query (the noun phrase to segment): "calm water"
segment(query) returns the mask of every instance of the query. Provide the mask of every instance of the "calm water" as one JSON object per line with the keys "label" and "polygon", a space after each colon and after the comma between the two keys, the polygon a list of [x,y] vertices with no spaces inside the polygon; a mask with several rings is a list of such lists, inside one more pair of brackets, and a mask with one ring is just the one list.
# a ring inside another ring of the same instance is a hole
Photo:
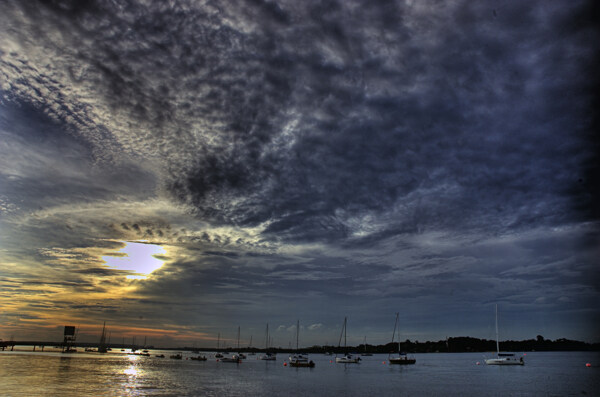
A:
{"label": "calm water", "polygon": [[[152,351],[152,357],[133,356],[120,353],[77,353],[68,355],[59,353],[21,351],[17,352],[0,352],[0,395],[5,396],[217,396],[276,396],[280,395],[305,396],[476,396],[600,396],[600,354],[584,352],[533,352],[527,354],[525,367],[484,366],[482,353],[442,354],[417,354],[417,364],[408,367],[386,365],[387,355],[365,356],[360,364],[335,364],[333,357],[315,354],[309,357],[317,364],[315,368],[290,368],[283,365],[287,356],[278,355],[278,360],[273,362],[256,360],[258,356],[249,356],[242,364],[216,362],[210,354],[207,362],[186,360],[192,353],[184,353],[184,360],[169,359],[170,352],[164,352],[167,358],[155,358],[159,351]],[[592,368],[585,367],[585,363],[592,363]]]}

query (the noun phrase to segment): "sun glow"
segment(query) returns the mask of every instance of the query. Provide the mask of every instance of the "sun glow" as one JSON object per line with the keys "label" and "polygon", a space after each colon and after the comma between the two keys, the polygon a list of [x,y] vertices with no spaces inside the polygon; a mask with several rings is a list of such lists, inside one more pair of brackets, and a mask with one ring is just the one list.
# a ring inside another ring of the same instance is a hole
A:
{"label": "sun glow", "polygon": [[158,269],[163,265],[164,261],[156,256],[165,255],[166,251],[162,246],[140,242],[127,242],[123,241],[124,247],[112,255],[107,255],[102,257],[107,266],[121,270],[130,271],[134,273],[127,276],[127,278],[136,279],[144,279],[154,271]]}

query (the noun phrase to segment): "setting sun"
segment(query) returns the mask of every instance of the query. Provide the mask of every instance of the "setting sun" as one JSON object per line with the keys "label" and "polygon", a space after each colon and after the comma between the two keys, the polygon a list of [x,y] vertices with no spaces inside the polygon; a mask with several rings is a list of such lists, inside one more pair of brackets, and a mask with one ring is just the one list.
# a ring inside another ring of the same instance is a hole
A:
{"label": "setting sun", "polygon": [[140,242],[124,242],[124,247],[112,255],[107,255],[102,257],[107,266],[121,270],[131,271],[135,273],[127,276],[127,278],[140,279],[144,279],[148,275],[162,266],[164,262],[156,256],[166,254],[166,250],[162,246]]}

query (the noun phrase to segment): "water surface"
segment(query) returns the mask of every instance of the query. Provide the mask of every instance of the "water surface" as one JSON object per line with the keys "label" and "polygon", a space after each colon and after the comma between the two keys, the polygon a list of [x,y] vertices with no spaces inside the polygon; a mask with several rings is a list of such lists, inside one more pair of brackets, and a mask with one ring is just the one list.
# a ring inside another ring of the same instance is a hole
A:
{"label": "water surface", "polygon": [[[6,351],[0,353],[0,394],[8,396],[190,396],[253,396],[258,395],[369,396],[600,396],[600,353],[580,352],[534,352],[526,354],[526,366],[485,366],[482,353],[443,353],[415,355],[417,364],[409,366],[391,366],[387,364],[387,355],[365,356],[360,364],[336,364],[333,357],[317,354],[309,355],[316,364],[315,369],[284,367],[285,355],[278,355],[277,361],[260,361],[253,355],[240,364],[218,362],[208,353],[209,360],[205,362],[188,360],[193,354],[184,352],[184,360],[169,359],[170,352],[151,351],[151,357],[130,355],[119,352],[103,354],[95,353],[62,354],[58,352]],[[164,353],[167,358],[156,358],[158,353]]]}

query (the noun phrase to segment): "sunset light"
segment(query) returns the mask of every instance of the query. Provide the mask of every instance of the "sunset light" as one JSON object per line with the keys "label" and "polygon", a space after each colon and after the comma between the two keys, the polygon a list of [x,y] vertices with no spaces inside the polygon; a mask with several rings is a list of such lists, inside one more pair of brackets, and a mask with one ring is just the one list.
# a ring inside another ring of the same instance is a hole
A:
{"label": "sunset light", "polygon": [[154,271],[158,269],[163,265],[164,261],[156,257],[159,255],[165,255],[166,251],[162,246],[140,242],[123,242],[125,246],[117,252],[111,255],[107,255],[102,257],[107,266],[120,270],[130,271],[134,273],[127,276],[127,278],[136,279],[144,279]]}

